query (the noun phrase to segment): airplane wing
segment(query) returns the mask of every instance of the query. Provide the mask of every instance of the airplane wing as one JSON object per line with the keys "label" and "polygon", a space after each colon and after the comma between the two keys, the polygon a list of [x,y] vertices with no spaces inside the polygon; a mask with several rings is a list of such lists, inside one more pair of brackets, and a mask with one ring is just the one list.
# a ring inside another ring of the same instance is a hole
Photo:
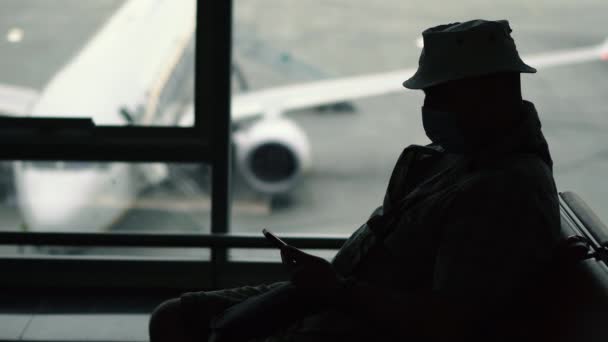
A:
{"label": "airplane wing", "polygon": [[34,89],[16,86],[0,84],[0,113],[3,114],[13,116],[24,116],[29,114],[31,107],[39,96],[39,92]]}
{"label": "airplane wing", "polygon": [[[406,90],[402,85],[403,81],[411,76],[417,69],[404,69],[389,72],[359,76],[339,78],[259,90],[236,95],[232,99],[232,121],[239,121],[256,117],[281,115],[285,111],[307,108],[361,98],[386,94]],[[608,39],[601,44],[579,48],[555,51],[522,57],[528,64],[539,69],[564,65],[588,62],[595,60],[608,59]]]}
{"label": "airplane wing", "polygon": [[604,55],[608,52],[608,39],[602,43],[603,44],[579,48],[543,53],[521,58],[528,64],[538,69],[571,64],[578,64],[596,60],[597,61],[604,59]]}
{"label": "airplane wing", "polygon": [[[303,108],[307,108],[325,104],[330,104],[347,100],[385,94],[402,90],[401,82],[415,72],[414,68],[375,74],[350,77],[290,85],[233,95],[231,107],[232,122],[236,122],[265,116],[280,115],[285,111]],[[184,112],[178,124],[180,126],[190,126],[194,124],[194,108],[191,104]]]}
{"label": "airplane wing", "polygon": [[[407,90],[400,84],[415,72],[415,69],[403,69],[394,71],[365,75],[340,78],[264,89],[235,95],[232,99],[232,120],[236,122],[256,117],[280,115],[286,111],[307,108],[367,97],[382,95]],[[595,60],[608,60],[608,39],[601,44],[585,47],[538,54],[522,57],[527,63],[539,69],[564,65],[588,62]],[[26,115],[34,101],[39,97],[39,93],[35,90],[27,88],[0,84],[0,113],[11,115]],[[193,107],[189,106],[179,125],[191,125],[193,121]]]}
{"label": "airplane wing", "polygon": [[236,121],[258,116],[266,116],[279,115],[286,111],[311,107],[361,98],[386,94],[403,90],[402,82],[413,74],[417,69],[403,69],[395,71],[359,76],[346,77],[299,84],[290,85],[248,92],[233,96],[232,103],[232,120]]}

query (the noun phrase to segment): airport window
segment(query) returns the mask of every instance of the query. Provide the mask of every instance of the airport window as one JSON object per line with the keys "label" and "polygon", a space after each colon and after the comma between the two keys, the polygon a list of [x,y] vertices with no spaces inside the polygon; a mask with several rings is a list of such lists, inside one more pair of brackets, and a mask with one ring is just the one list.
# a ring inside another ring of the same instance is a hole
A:
{"label": "airport window", "polygon": [[[0,27],[7,34],[0,39],[3,71],[0,81],[0,140],[3,145],[0,164],[3,220],[0,235],[0,263],[17,267],[8,286],[89,286],[165,287],[163,272],[175,272],[182,267],[198,270],[201,274],[173,284],[178,287],[202,286],[213,281],[202,263],[215,259],[212,247],[219,242],[207,238],[213,230],[226,231],[228,198],[226,178],[228,161],[229,49],[230,4],[197,0],[177,1],[121,0],[84,2],[64,0],[61,6],[34,0],[5,2],[0,6],[6,15]],[[47,285],[28,280],[31,274],[51,270]],[[64,268],[66,277],[52,276]],[[147,281],[146,270],[155,270]],[[122,267],[103,268],[120,262]]]}
{"label": "airport window", "polygon": [[[524,97],[536,103],[552,151],[558,188],[578,191],[605,221],[608,217],[603,176],[608,168],[604,155],[606,84],[601,76],[607,64],[608,42],[602,28],[605,5],[565,6],[559,2],[530,5],[522,0],[485,8],[465,1],[457,11],[441,11],[437,2],[413,5],[400,1],[339,5],[323,2],[241,1],[237,2],[132,0],[90,1],[61,0],[70,6],[56,8],[39,0],[12,1],[1,4],[15,15],[1,23],[2,67],[7,70],[0,78],[0,115],[43,119],[56,116],[72,120],[7,123],[18,129],[9,131],[0,124],[0,140],[10,143],[2,151],[2,190],[5,196],[6,228],[21,232],[45,228],[23,215],[22,203],[36,204],[24,197],[27,173],[69,174],[72,181],[92,175],[140,172],[139,179],[148,180],[147,187],[134,189],[126,176],[100,190],[125,191],[125,197],[109,198],[89,193],[88,207],[101,205],[110,214],[103,225],[92,219],[76,224],[56,225],[51,231],[71,234],[27,239],[40,245],[60,239],[44,248],[27,246],[2,247],[2,252],[40,256],[50,252],[74,259],[105,255],[152,258],[191,258],[218,264],[237,274],[239,262],[279,260],[275,250],[265,250],[260,231],[264,226],[283,236],[294,235],[321,239],[304,243],[300,248],[324,248],[320,255],[330,258],[344,237],[350,234],[381,202],[394,163],[405,145],[428,143],[420,121],[421,92],[406,91],[400,84],[415,70],[422,45],[421,30],[438,24],[480,17],[494,19],[499,14],[510,21],[520,55],[540,72],[522,76]],[[116,27],[127,17],[135,26],[142,15],[163,25],[141,25],[131,31]],[[117,50],[105,49],[97,54],[103,44],[117,44]],[[42,132],[32,144],[28,139],[33,132]],[[15,242],[23,236],[0,235]],[[229,90],[232,121],[228,123]],[[65,9],[82,15],[66,16]],[[585,21],[565,20],[584,16]],[[248,264],[251,273],[261,270]],[[111,35],[116,28],[125,35]],[[180,246],[197,247],[185,252]],[[27,146],[23,152],[12,146]]]}
{"label": "airport window", "polygon": [[0,42],[3,53],[3,65],[14,67],[4,69],[0,83],[0,94],[4,100],[0,104],[0,114],[16,116],[51,117],[90,117],[96,125],[179,126],[193,126],[193,98],[196,1],[129,1],[121,0],[88,2],[65,0],[53,5],[36,0],[2,3],[3,13],[10,13],[10,18],[4,18],[2,26],[5,36]]}
{"label": "airport window", "polygon": [[[46,234],[81,235],[80,240],[74,238],[71,243],[33,244],[24,243],[0,245],[0,259],[21,261],[31,259],[47,260],[51,258],[69,260],[136,260],[148,262],[178,260],[182,262],[209,262],[211,258],[211,248],[201,246],[189,247],[163,246],[165,236],[204,236],[210,234],[211,218],[210,168],[206,164],[184,163],[150,163],[50,161],[2,162],[2,175],[0,212],[2,219],[0,236],[17,232],[31,236]],[[115,236],[128,236],[135,242],[130,245],[116,245]],[[141,240],[154,235],[161,243],[156,248],[154,244],[141,246]],[[108,243],[89,244],[91,235],[106,236]],[[100,273],[90,266],[85,268],[84,274]],[[83,275],[73,269],[70,273],[77,279]],[[97,276],[102,279],[112,277],[112,273]],[[94,286],[100,280],[93,280],[87,285]],[[156,272],[162,273],[162,267],[157,267]],[[51,235],[50,241],[57,239]]]}
{"label": "airport window", "polygon": [[3,229],[30,232],[68,232],[101,233],[121,232],[142,233],[175,233],[208,234],[210,230],[210,170],[205,164],[167,163],[81,162],[74,161],[38,162],[3,162]]}
{"label": "airport window", "polygon": [[421,123],[422,91],[408,91],[400,85],[416,70],[422,45],[421,30],[440,24],[478,18],[509,19],[520,56],[539,71],[534,75],[522,75],[523,96],[536,104],[553,155],[555,177],[559,190],[577,190],[604,220],[608,220],[607,184],[604,180],[608,167],[605,155],[608,100],[605,96],[608,86],[604,76],[608,66],[608,42],[603,22],[608,3],[597,2],[573,5],[562,1],[531,3],[527,1],[509,1],[485,6],[476,2],[462,1],[448,9],[439,0],[417,3],[398,1],[371,3],[360,1],[325,2],[318,1],[287,2],[273,1],[234,1],[233,37],[233,64],[242,82],[234,82],[232,100],[233,124],[257,118],[234,133],[235,153],[233,172],[235,176],[231,232],[257,234],[263,226],[282,234],[349,235],[381,204],[390,173],[402,149],[408,145],[429,143]]}
{"label": "airport window", "polygon": [[[221,57],[211,49],[220,46],[221,35],[215,38],[207,27],[214,21],[205,24],[200,38],[197,34],[197,0],[179,1],[120,0],[83,2],[64,0],[57,6],[34,0],[4,2],[1,6],[6,15],[0,28],[5,34],[0,41],[3,53],[2,64],[5,69],[0,80],[0,111],[2,126],[3,159],[22,160],[30,159],[69,160],[208,161],[216,149],[211,147],[211,124],[220,117],[207,114],[227,110],[218,108],[216,104],[224,101],[218,94],[225,91],[218,81],[223,68],[212,68]],[[196,80],[195,64],[200,70],[200,80]],[[201,91],[195,95],[195,82]],[[197,55],[196,49],[208,51]]]}

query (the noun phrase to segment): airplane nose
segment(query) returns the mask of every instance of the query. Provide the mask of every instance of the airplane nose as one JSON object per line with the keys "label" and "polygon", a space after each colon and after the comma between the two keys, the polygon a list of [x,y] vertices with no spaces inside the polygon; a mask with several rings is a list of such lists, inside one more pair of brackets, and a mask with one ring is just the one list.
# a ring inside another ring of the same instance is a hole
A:
{"label": "airplane nose", "polygon": [[85,218],[87,206],[91,206],[90,199],[86,194],[89,187],[85,179],[72,175],[50,170],[42,171],[25,169],[18,178],[17,193],[20,208],[26,228],[32,231],[77,231],[86,229],[86,222]]}

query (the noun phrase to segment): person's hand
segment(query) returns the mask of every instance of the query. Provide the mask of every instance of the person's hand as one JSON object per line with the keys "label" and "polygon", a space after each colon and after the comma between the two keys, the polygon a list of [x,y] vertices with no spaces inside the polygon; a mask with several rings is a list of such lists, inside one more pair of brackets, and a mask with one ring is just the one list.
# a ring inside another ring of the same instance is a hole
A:
{"label": "person's hand", "polygon": [[281,256],[283,264],[287,266],[291,274],[291,282],[298,288],[306,290],[325,291],[328,293],[332,293],[341,287],[343,280],[335,271],[330,263],[324,259],[304,252],[292,246],[286,246],[281,249]]}

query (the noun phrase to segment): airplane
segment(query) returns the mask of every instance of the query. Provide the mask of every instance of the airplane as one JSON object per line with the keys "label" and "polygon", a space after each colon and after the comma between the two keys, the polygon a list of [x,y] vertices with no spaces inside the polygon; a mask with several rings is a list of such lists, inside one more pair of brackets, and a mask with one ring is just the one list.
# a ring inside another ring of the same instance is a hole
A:
{"label": "airplane", "polygon": [[[76,56],[56,74],[40,93],[18,87],[0,86],[0,112],[23,116],[46,117],[73,117],[90,116],[97,125],[168,125],[191,126],[194,119],[194,107],[187,88],[192,89],[193,43],[195,28],[195,1],[147,0],[129,0],[114,14]],[[369,97],[404,91],[401,82],[415,72],[413,68],[359,76],[327,79],[239,93],[232,97],[231,112],[236,168],[250,187],[267,196],[276,196],[289,193],[312,167],[310,143],[306,134],[295,122],[283,114],[293,110],[319,107]],[[100,231],[112,226],[127,211],[141,191],[166,179],[170,172],[166,165],[158,163],[145,164],[74,162],[39,162],[17,161],[13,165],[17,203],[28,231]],[[603,44],[524,57],[527,63],[539,68],[601,60],[608,52],[608,39]],[[113,201],[112,205],[93,206],[109,199]]]}
{"label": "airplane", "polygon": [[[75,117],[90,116],[97,125],[175,125],[175,120],[192,99],[196,1],[146,0],[130,0],[124,2],[83,47],[52,78],[41,92],[7,85],[0,87],[0,112],[17,116],[50,117],[56,116]],[[16,201],[24,221],[24,228],[34,231],[65,231],[98,230],[112,225],[145,187],[160,182],[169,172],[164,164],[130,165],[126,163],[51,162],[15,161],[12,166]],[[111,205],[93,206],[91,202],[109,200],[116,201]],[[62,204],[56,206],[58,195]]]}

